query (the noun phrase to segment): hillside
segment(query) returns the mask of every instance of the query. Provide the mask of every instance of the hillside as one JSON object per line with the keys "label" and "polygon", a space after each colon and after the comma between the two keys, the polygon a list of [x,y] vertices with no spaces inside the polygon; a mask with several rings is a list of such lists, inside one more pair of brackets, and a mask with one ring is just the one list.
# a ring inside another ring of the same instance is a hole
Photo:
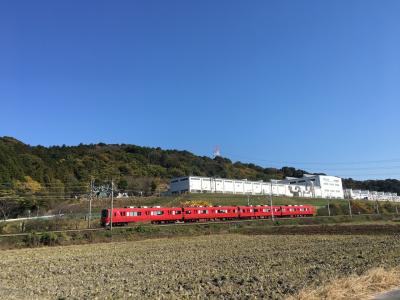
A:
{"label": "hillside", "polygon": [[254,180],[282,179],[286,176],[302,176],[305,171],[287,167],[281,169],[269,168],[263,168],[255,165],[238,162],[234,163],[226,158],[218,157],[214,159],[197,156],[187,151],[169,150],[164,150],[157,148],[142,147],[134,145],[118,144],[107,145],[102,143],[96,144],[72,146],[56,146],[48,147],[27,145],[13,138],[3,136],[0,140],[0,183],[12,183],[17,180],[22,182],[26,181],[27,176],[40,183],[43,187],[53,185],[71,187],[89,183],[91,176],[102,182],[112,177],[116,180],[120,189],[140,189],[138,180],[146,178],[157,184],[168,181],[172,177],[190,175],[223,177]]}
{"label": "hillside", "polygon": [[[226,158],[218,157],[214,159],[194,155],[188,151],[168,150],[124,144],[96,144],[72,146],[56,146],[48,147],[28,145],[11,137],[0,137],[0,197],[18,197],[25,207],[33,206],[50,207],[56,202],[60,202],[71,196],[77,196],[87,193],[90,180],[94,178],[97,184],[109,183],[110,178],[114,178],[118,190],[134,194],[139,192],[149,194],[165,190],[169,179],[173,177],[189,175],[223,177],[241,179],[258,180],[281,179],[287,176],[299,177],[307,172],[292,167],[274,168],[264,168],[250,163],[234,162]],[[349,179],[344,181],[345,187],[390,191],[400,193],[400,182],[396,180],[364,181],[356,181]]]}

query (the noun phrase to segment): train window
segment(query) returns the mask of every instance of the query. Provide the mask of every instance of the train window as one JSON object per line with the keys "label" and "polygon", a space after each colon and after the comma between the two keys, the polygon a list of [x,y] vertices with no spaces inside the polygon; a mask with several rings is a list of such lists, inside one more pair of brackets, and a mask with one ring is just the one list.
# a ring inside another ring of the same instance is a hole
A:
{"label": "train window", "polygon": [[198,210],[198,214],[208,214],[208,210]]}
{"label": "train window", "polygon": [[263,209],[262,212],[270,212],[270,210],[268,209]]}
{"label": "train window", "polygon": [[191,211],[186,211],[186,214],[191,214]]}
{"label": "train window", "polygon": [[254,212],[258,212],[258,209],[254,209]]}
{"label": "train window", "polygon": [[126,212],[120,212],[120,216],[126,216]]}
{"label": "train window", "polygon": [[176,213],[177,215],[182,213],[180,212],[182,211],[175,211],[175,215]]}
{"label": "train window", "polygon": [[149,214],[154,215],[158,215],[156,216],[161,215],[165,214],[164,213],[163,211],[151,211],[151,213]]}
{"label": "train window", "polygon": [[127,215],[130,216],[141,216],[141,212],[127,212]]}
{"label": "train window", "polygon": [[217,210],[217,213],[226,213],[229,211],[227,210],[223,210],[219,209],[221,210]]}

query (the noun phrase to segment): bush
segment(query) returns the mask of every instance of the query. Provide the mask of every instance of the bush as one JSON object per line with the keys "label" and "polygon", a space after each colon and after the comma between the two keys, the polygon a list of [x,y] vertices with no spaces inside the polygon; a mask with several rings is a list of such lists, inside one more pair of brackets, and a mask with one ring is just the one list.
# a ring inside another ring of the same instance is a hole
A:
{"label": "bush", "polygon": [[88,241],[89,242],[93,242],[94,240],[94,236],[93,232],[85,232],[83,235],[84,239]]}
{"label": "bush", "polygon": [[29,247],[36,247],[40,244],[40,240],[39,236],[36,233],[32,232],[34,233],[29,233],[29,234],[25,236],[24,241],[25,245]]}
{"label": "bush", "polygon": [[64,232],[60,232],[62,233],[58,233],[58,236],[57,241],[59,244],[63,242],[71,240],[70,239],[70,237]]}
{"label": "bush", "polygon": [[146,230],[142,225],[137,225],[139,226],[135,227],[135,231],[139,233],[143,233],[147,231]]}
{"label": "bush", "polygon": [[47,232],[43,234],[40,239],[40,242],[45,245],[52,246],[58,243],[58,235],[55,233],[51,232]]}

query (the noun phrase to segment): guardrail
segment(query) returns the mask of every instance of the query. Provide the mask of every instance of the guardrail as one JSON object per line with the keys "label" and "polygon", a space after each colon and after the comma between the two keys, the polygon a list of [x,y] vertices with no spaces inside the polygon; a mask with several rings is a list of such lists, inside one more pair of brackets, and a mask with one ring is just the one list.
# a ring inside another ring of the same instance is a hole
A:
{"label": "guardrail", "polygon": [[2,220],[0,220],[0,222],[7,222],[20,221],[27,220],[44,219],[49,219],[53,218],[60,217],[64,216],[64,214],[58,214],[56,215],[49,215],[39,216],[31,217],[17,218]]}

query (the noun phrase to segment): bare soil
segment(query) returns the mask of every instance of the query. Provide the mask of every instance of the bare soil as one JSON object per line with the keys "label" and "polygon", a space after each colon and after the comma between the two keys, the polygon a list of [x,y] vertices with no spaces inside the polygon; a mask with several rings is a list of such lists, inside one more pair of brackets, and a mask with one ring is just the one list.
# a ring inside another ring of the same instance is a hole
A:
{"label": "bare soil", "polygon": [[0,299],[86,299],[90,298],[105,299],[129,298],[134,299],[251,299],[258,298],[281,299],[296,294],[305,287],[323,285],[327,280],[352,275],[360,275],[372,268],[380,267],[387,268],[400,266],[400,240],[398,235],[254,235],[223,234],[217,235],[146,240],[140,241],[2,251],[2,259],[0,263]]}

